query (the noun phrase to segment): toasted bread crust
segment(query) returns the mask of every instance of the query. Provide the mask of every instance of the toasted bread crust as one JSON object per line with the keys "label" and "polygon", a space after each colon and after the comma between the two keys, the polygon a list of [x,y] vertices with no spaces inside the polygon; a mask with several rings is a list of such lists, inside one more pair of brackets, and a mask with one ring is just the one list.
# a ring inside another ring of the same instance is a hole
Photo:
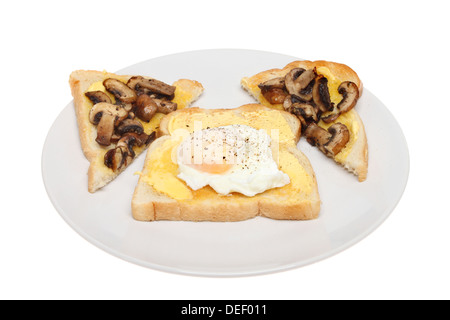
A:
{"label": "toasted bread crust", "polygon": [[[264,71],[249,77],[243,77],[241,80],[241,86],[252,96],[259,102],[264,103],[268,103],[262,95],[261,91],[258,87],[258,84],[273,78],[285,76],[291,69],[298,68],[311,69],[315,67],[325,67],[329,69],[331,73],[344,81],[353,81],[358,87],[360,95],[363,93],[363,83],[355,71],[345,64],[322,60],[310,61],[294,61],[288,64],[283,69],[272,69]],[[357,176],[359,181],[361,182],[366,180],[368,171],[368,145],[364,125],[356,110],[354,108],[349,112],[352,112],[357,122],[360,129],[358,133],[358,138],[351,151],[343,163],[337,162],[350,172]],[[277,109],[282,109],[281,105],[272,105]]]}
{"label": "toasted bread crust", "polygon": [[[315,174],[309,161],[303,153],[296,148],[290,148],[288,151],[294,154],[306,171],[311,176],[313,183],[312,190],[309,197],[305,198],[300,195],[298,200],[290,204],[285,203],[279,199],[273,199],[257,196],[244,198],[237,202],[226,196],[218,196],[213,199],[198,201],[178,201],[158,192],[141,178],[147,174],[146,164],[149,160],[152,153],[167,140],[171,138],[168,126],[171,118],[176,116],[180,112],[192,114],[199,112],[211,113],[226,110],[239,113],[247,111],[268,110],[273,109],[257,104],[249,104],[233,109],[208,109],[190,108],[174,112],[164,117],[160,124],[159,137],[148,150],[142,174],[135,189],[132,200],[132,214],[135,219],[141,221],[171,220],[206,221],[219,221],[226,222],[247,220],[258,216],[262,216],[274,219],[308,220],[317,218],[320,211],[320,199]],[[290,113],[281,111],[294,133],[296,141],[300,138],[300,124],[298,119]]]}
{"label": "toasted bread crust", "polygon": [[[88,191],[92,193],[95,192],[113,180],[131,164],[131,162],[117,171],[113,171],[106,167],[100,159],[110,149],[115,146],[104,147],[99,145],[95,140],[97,133],[96,126],[89,121],[89,113],[91,106],[84,94],[93,83],[109,78],[114,78],[126,82],[133,76],[129,75],[120,75],[112,73],[93,70],[77,70],[72,72],[69,78],[69,84],[73,98],[81,146],[83,153],[90,163],[88,171]],[[180,86],[184,89],[192,93],[192,100],[188,103],[191,103],[199,97],[203,91],[202,85],[196,81],[184,79],[180,79],[173,84],[175,86]],[[133,162],[146,148],[137,148]]]}

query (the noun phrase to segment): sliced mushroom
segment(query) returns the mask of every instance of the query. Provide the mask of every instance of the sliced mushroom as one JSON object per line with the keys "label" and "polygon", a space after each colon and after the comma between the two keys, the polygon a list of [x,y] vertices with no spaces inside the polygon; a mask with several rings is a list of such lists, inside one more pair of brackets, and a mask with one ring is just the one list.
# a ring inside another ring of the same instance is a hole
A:
{"label": "sliced mushroom", "polygon": [[268,102],[272,104],[278,104],[283,103],[284,100],[288,94],[284,89],[277,88],[273,88],[271,89],[263,89],[262,88],[261,93]]}
{"label": "sliced mushroom", "polygon": [[332,134],[327,131],[313,122],[314,123],[310,123],[304,132],[304,136],[305,136],[307,141],[312,145],[317,147],[322,150],[324,145],[329,142],[332,136]]}
{"label": "sliced mushroom", "polygon": [[322,75],[320,75],[316,77],[314,86],[312,92],[312,94],[314,102],[318,107],[320,111],[324,112],[331,111],[333,108],[330,97],[328,86],[328,79]]}
{"label": "sliced mushroom", "polygon": [[301,128],[302,132],[306,129],[309,123],[314,122],[319,122],[319,117],[317,111],[315,107],[309,103],[304,101],[293,95],[289,95],[284,101],[283,106],[287,112],[289,112],[297,116],[300,121],[302,126]]}
{"label": "sliced mushroom", "polygon": [[288,111],[290,107],[293,103],[292,102],[291,95],[287,95],[289,96],[286,96],[283,102],[283,107],[285,111]]}
{"label": "sliced mushroom", "polygon": [[114,171],[120,170],[122,168],[126,166],[131,162],[135,155],[135,153],[133,150],[133,146],[136,142],[136,138],[131,134],[127,134],[127,135],[121,138],[118,142],[115,148],[111,149],[105,154],[104,159],[104,163],[106,166]]}
{"label": "sliced mushroom", "polygon": [[312,94],[311,90],[307,90],[310,84],[316,77],[316,73],[314,69],[306,70],[302,68],[293,68],[285,77],[285,85],[288,92],[292,95],[296,95],[306,101],[310,101],[312,98]]}
{"label": "sliced mushroom", "polygon": [[134,111],[132,110],[129,112],[128,113],[127,119],[135,119],[136,115]]}
{"label": "sliced mushroom", "polygon": [[290,108],[290,112],[296,115],[301,115],[306,121],[311,122],[316,122],[319,120],[316,112],[314,107],[312,105],[305,103],[294,103]]}
{"label": "sliced mushroom", "polygon": [[154,94],[152,91],[146,88],[140,86],[139,83],[145,78],[141,76],[132,76],[127,83],[127,86],[134,90],[135,90],[136,93],[138,97],[143,94],[150,95]]}
{"label": "sliced mushroom", "polygon": [[133,134],[125,134],[122,138],[121,137],[117,143],[116,149],[117,148],[121,148],[126,151],[124,152],[125,160],[125,165],[128,165],[135,156],[135,152],[133,149],[134,146],[137,142],[136,136]]}
{"label": "sliced mushroom", "polygon": [[133,107],[133,104],[131,103],[118,103],[118,105],[120,105],[128,112],[132,111]]}
{"label": "sliced mushroom", "polygon": [[149,144],[153,142],[156,138],[156,131],[153,131],[149,136],[148,134],[147,140],[146,138],[145,144]]}
{"label": "sliced mushroom", "polygon": [[171,101],[163,99],[153,99],[157,106],[157,112],[165,114],[167,114],[169,113],[177,110],[177,103],[175,103]]}
{"label": "sliced mushroom", "polygon": [[129,87],[124,83],[116,79],[112,78],[108,78],[103,81],[103,84],[107,91],[113,94],[117,99],[126,104],[135,102],[137,98],[137,96],[134,90]]}
{"label": "sliced mushroom", "polygon": [[94,104],[100,103],[101,102],[112,103],[111,99],[105,92],[99,91],[90,91],[85,93],[85,96],[89,98],[93,103]]}
{"label": "sliced mushroom", "polygon": [[285,78],[283,77],[278,77],[266,81],[259,84],[258,87],[262,90],[269,90],[274,88],[283,89],[285,86]]}
{"label": "sliced mushroom", "polygon": [[358,87],[355,83],[348,81],[346,81],[341,83],[338,89],[338,92],[344,97],[341,101],[337,106],[337,107],[341,113],[344,113],[350,111],[356,104],[359,98],[359,92]]}
{"label": "sliced mushroom", "polygon": [[298,96],[296,95],[288,95],[283,102],[283,106],[285,110],[288,110],[292,104],[297,103],[306,103],[310,104],[314,102],[312,102],[306,101]]}
{"label": "sliced mushroom", "polygon": [[293,102],[292,95],[287,95],[289,96],[286,96],[283,102],[283,106],[284,110],[289,112],[291,105],[292,107]]}
{"label": "sliced mushroom", "polygon": [[341,114],[341,113],[337,107],[333,104],[333,110],[325,113],[321,115],[321,120],[326,123],[331,123],[337,120],[337,119]]}
{"label": "sliced mushroom", "polygon": [[299,76],[306,71],[305,69],[301,68],[295,68],[286,74],[285,79],[285,84],[287,91],[291,94],[297,94],[301,89],[299,85],[300,84],[295,81]]}
{"label": "sliced mushroom", "polygon": [[154,79],[147,79],[141,76],[137,76],[129,79],[127,85],[131,88],[137,91],[142,90],[153,93],[161,94],[173,98],[176,88],[176,87],[167,84],[161,81]]}
{"label": "sliced mushroom", "polygon": [[138,84],[143,78],[142,76],[133,76],[128,80],[127,85],[128,87],[136,91],[140,90],[139,89]]}
{"label": "sliced mushroom", "polygon": [[261,93],[268,102],[272,104],[278,104],[282,103],[288,94],[285,89],[285,84],[284,77],[278,77],[276,78],[270,79],[266,81],[259,84],[258,86],[261,90]]}
{"label": "sliced mushroom", "polygon": [[135,151],[133,150],[133,146],[136,145],[138,146],[147,145],[154,141],[156,137],[156,132],[153,132],[149,135],[143,133],[139,134],[132,132],[125,134],[118,142],[116,147],[110,150],[105,154],[104,159],[104,163],[107,167],[112,169],[114,171],[119,170],[130,163],[135,156]]}
{"label": "sliced mushroom", "polygon": [[105,153],[104,159],[104,163],[106,166],[114,171],[120,170],[125,163],[126,157],[125,153],[127,148],[123,148],[118,147],[111,149]]}
{"label": "sliced mushroom", "polygon": [[138,97],[138,98],[136,102],[136,116],[140,119],[144,121],[149,122],[157,111],[158,110],[158,106],[154,100],[149,96],[147,94],[143,94]]}
{"label": "sliced mushroom", "polygon": [[116,144],[117,142],[121,137],[122,136],[118,133],[114,132],[113,135],[112,135],[110,140],[111,144]]}
{"label": "sliced mushroom", "polygon": [[300,129],[302,133],[305,131],[308,126],[308,122],[306,121],[304,117],[299,114],[296,115],[296,116],[299,120],[301,124],[301,125]]}
{"label": "sliced mushroom", "polygon": [[332,137],[328,143],[323,148],[327,151],[326,154],[331,157],[335,156],[345,147],[348,142],[350,138],[350,134],[348,128],[344,124],[340,123],[336,123],[329,127],[328,131],[331,135],[332,133]]}
{"label": "sliced mushroom", "polygon": [[328,157],[333,158],[343,149],[348,142],[350,138],[350,134],[348,129],[344,124],[340,123],[334,124],[328,128],[328,131],[320,127],[316,123],[311,123],[305,131],[304,134],[307,140],[311,145],[316,146]]}
{"label": "sliced mushroom", "polygon": [[126,133],[130,132],[134,132],[138,134],[144,133],[144,129],[142,123],[138,120],[128,119],[124,119],[117,128],[116,130],[120,135],[124,135]]}
{"label": "sliced mushroom", "polygon": [[278,104],[283,103],[284,100],[288,94],[284,89],[274,87],[274,88],[267,89],[263,89],[262,88],[261,93],[268,102],[272,104]]}
{"label": "sliced mushroom", "polygon": [[97,136],[96,140],[100,145],[107,146],[111,145],[111,140],[114,130],[115,125],[126,118],[128,114],[126,110],[120,106],[119,106],[104,102],[102,102],[94,105],[90,111],[90,122],[97,125]]}
{"label": "sliced mushroom", "polygon": [[140,134],[134,133],[132,132],[126,134],[128,135],[133,135],[136,139],[136,145],[139,146],[147,145],[154,141],[156,137],[156,133],[155,131],[148,135],[144,132]]}

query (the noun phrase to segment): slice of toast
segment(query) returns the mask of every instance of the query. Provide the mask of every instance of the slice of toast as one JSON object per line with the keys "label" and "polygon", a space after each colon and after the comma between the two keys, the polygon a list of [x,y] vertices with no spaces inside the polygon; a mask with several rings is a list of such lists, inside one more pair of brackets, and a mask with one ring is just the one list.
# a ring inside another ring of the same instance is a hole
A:
{"label": "slice of toast", "polygon": [[[105,165],[105,154],[110,150],[115,147],[114,143],[108,146],[103,146],[96,142],[97,132],[97,126],[92,123],[89,118],[91,110],[94,104],[90,99],[86,97],[85,93],[89,91],[98,91],[107,92],[103,84],[104,80],[110,78],[119,80],[125,84],[133,76],[129,75],[120,75],[103,71],[85,70],[78,70],[71,73],[69,83],[74,100],[74,104],[77,120],[82,151],[90,163],[88,171],[88,191],[92,193],[103,187],[113,180],[131,164],[148,146],[151,141],[141,146],[134,146],[133,149],[135,155],[132,160],[123,165],[118,170],[113,170]],[[181,79],[172,84],[176,87],[172,101],[177,103],[178,109],[182,109],[189,106],[193,102],[203,93],[203,86],[198,82],[193,80]],[[142,124],[145,134],[151,136],[153,132],[158,129],[160,120],[165,115],[157,112],[149,122],[142,121],[137,118]],[[109,94],[113,100],[113,95]],[[151,79],[149,76],[144,78]]]}
{"label": "slice of toast", "polygon": [[[284,77],[294,68],[302,68],[308,70],[316,68],[318,74],[324,75],[328,80],[328,86],[332,102],[338,104],[342,98],[337,89],[342,82],[346,81],[350,81],[356,84],[358,88],[360,97],[363,91],[363,85],[356,72],[346,65],[338,63],[326,61],[293,61],[281,69],[270,69],[248,77],[241,78],[241,86],[260,103],[275,109],[284,110],[282,103],[270,103],[264,96],[258,85],[272,79]],[[342,123],[347,126],[350,133],[350,138],[345,148],[333,157],[334,161],[341,165],[349,171],[358,177],[359,182],[365,181],[367,177],[368,167],[368,145],[364,125],[355,108],[341,115],[333,122],[329,124],[319,121],[318,125],[326,129],[336,123]]]}
{"label": "slice of toast", "polygon": [[[141,221],[170,220],[206,221],[239,221],[261,216],[275,219],[298,220],[306,220],[318,218],[320,208],[320,199],[315,174],[308,159],[297,147],[301,127],[298,119],[288,112],[274,110],[259,104],[250,104],[233,109],[208,109],[192,108],[176,111],[164,117],[161,122],[159,130],[159,138],[153,142],[147,152],[145,162],[132,198],[132,214],[135,219]],[[170,155],[180,142],[176,140],[176,133],[178,129],[185,129],[190,133],[194,132],[195,121],[202,121],[203,129],[238,124],[251,126],[257,129],[264,129],[269,130],[268,126],[279,131],[279,168],[289,175],[290,183],[282,187],[270,189],[254,196],[248,197],[238,193],[232,193],[226,196],[220,195],[208,186],[196,191],[192,190],[181,180],[176,177],[178,165],[170,161],[170,157],[165,157],[164,154]],[[168,184],[171,179],[171,183],[166,190],[182,189],[191,194],[191,198],[178,199],[181,192],[170,194],[159,187],[154,181],[163,181]]]}

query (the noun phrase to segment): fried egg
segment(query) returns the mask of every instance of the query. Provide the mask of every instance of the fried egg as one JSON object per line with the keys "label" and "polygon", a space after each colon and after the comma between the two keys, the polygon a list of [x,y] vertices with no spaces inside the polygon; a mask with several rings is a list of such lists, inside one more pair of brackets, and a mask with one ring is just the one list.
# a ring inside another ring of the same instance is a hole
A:
{"label": "fried egg", "polygon": [[259,130],[245,125],[230,125],[214,128],[210,128],[196,131],[185,137],[177,149],[176,159],[179,170],[178,178],[182,180],[193,190],[198,190],[208,185],[221,195],[227,195],[236,192],[250,197],[270,189],[284,186],[290,183],[290,179],[288,175],[280,170],[274,158],[272,150],[276,145],[264,129]]}

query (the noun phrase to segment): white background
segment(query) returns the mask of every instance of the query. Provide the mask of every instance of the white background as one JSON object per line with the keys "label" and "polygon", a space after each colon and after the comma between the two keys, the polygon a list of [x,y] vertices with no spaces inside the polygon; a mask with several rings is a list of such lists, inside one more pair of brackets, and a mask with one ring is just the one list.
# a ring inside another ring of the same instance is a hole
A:
{"label": "white background", "polygon": [[[5,299],[450,299],[450,211],[448,206],[449,160],[448,141],[450,52],[448,48],[450,25],[444,1],[233,1],[62,1],[10,1],[3,4],[0,13],[1,64],[2,154],[1,158],[0,298]],[[170,274],[141,267],[112,256],[84,240],[63,221],[48,199],[41,177],[41,153],[46,134],[59,113],[72,99],[68,83],[69,73],[76,69],[118,70],[135,63],[172,53],[210,48],[238,48],[271,51],[311,60],[322,59],[345,63],[357,71],[365,86],[387,106],[402,128],[408,142],[411,164],[409,181],[402,199],[390,217],[368,237],[338,255],[302,268],[274,274],[240,278],[205,278]]]}

